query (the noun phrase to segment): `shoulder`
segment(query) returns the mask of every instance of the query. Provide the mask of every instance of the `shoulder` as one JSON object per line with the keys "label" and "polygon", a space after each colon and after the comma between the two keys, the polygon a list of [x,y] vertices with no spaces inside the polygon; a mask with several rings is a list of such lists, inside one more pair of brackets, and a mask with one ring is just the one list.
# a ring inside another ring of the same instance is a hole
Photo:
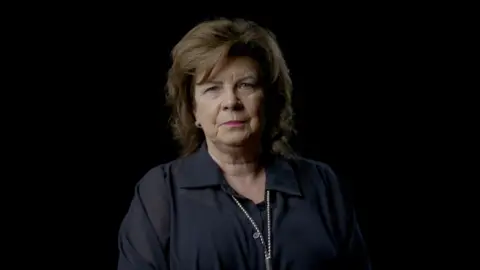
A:
{"label": "shoulder", "polygon": [[144,193],[154,190],[159,187],[165,186],[166,182],[166,178],[167,178],[165,173],[169,163],[164,163],[166,164],[160,164],[155,166],[151,168],[147,171],[144,174],[141,179],[138,180],[135,187],[137,191],[143,194]]}
{"label": "shoulder", "polygon": [[301,156],[297,156],[292,158],[287,159],[292,168],[298,176],[299,175],[320,181],[331,182],[336,181],[337,177],[336,174],[330,165],[324,162],[311,159],[305,158]]}
{"label": "shoulder", "polygon": [[304,157],[298,156],[293,158],[289,158],[288,161],[296,176],[296,178],[305,193],[313,192],[317,195],[332,197],[333,196],[344,199],[351,197],[351,192],[349,186],[339,178],[337,173],[330,164],[324,162],[306,158]]}
{"label": "shoulder", "polygon": [[158,235],[166,235],[167,231],[169,216],[173,193],[172,190],[172,182],[170,172],[179,160],[174,160],[167,163],[159,164],[149,169],[136,183],[134,189],[134,194],[130,208],[130,212],[135,213],[140,213],[149,220]]}
{"label": "shoulder", "polygon": [[143,175],[137,182],[135,186],[136,190],[142,194],[147,194],[155,192],[158,193],[170,188],[171,184],[172,172],[178,171],[177,167],[178,168],[182,162],[182,157],[165,163],[158,164],[152,167],[146,171]]}
{"label": "shoulder", "polygon": [[180,178],[184,178],[184,175],[195,169],[198,163],[197,158],[193,158],[192,156],[180,157],[171,161],[159,164],[147,170],[137,182],[135,187],[140,196],[156,196],[160,195],[165,196],[170,195],[176,187]]}
{"label": "shoulder", "polygon": [[[142,177],[135,183],[133,196],[131,200],[129,208],[121,224],[120,231],[121,237],[127,237],[129,242],[136,242],[135,244],[140,246],[149,245],[159,245],[155,243],[155,239],[160,240],[161,245],[164,246],[169,236],[171,194],[169,190],[170,186],[167,173],[170,163],[160,164],[155,166],[146,171]],[[144,233],[147,237],[138,237],[138,233]]]}

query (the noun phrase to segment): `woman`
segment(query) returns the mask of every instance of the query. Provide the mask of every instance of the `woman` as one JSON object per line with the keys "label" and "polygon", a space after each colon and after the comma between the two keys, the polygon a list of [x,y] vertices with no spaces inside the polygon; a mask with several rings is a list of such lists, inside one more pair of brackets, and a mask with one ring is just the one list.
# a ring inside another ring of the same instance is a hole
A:
{"label": "woman", "polygon": [[183,150],[183,156],[169,163],[160,165],[149,171],[137,185],[130,208],[123,221],[119,233],[119,270],[176,269],[182,270],[253,269],[305,270],[310,269],[370,269],[367,255],[352,207],[343,197],[334,174],[326,164],[296,157],[290,149],[287,140],[292,131],[291,82],[285,61],[272,33],[250,21],[221,19],[201,23],[188,32],[172,51],[173,64],[168,75],[168,100],[173,109],[172,120],[173,131]]}

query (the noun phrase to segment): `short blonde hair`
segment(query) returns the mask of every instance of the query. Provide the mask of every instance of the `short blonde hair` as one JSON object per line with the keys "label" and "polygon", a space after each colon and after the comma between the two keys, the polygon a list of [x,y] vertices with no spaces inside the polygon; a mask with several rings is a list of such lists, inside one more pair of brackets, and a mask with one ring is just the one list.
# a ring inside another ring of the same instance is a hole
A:
{"label": "short blonde hair", "polygon": [[[265,127],[261,146],[272,153],[288,156],[294,153],[287,142],[294,131],[293,122],[293,111],[291,105],[292,83],[286,63],[273,33],[253,22],[241,19],[229,19],[221,18],[200,23],[188,32],[175,46],[172,51],[172,65],[168,73],[166,101],[172,108],[170,123],[175,140],[180,143],[182,156],[193,153],[205,139],[203,132],[195,126],[193,88],[195,80],[202,81],[208,79],[217,63],[228,56],[249,56],[258,63],[265,93]],[[203,78],[194,78],[200,70],[203,74]]]}

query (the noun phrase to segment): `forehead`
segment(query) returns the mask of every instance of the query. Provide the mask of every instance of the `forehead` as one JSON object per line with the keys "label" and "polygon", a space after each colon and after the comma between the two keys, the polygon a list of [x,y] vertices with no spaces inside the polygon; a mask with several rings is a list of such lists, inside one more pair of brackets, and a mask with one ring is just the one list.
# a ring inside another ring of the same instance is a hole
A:
{"label": "forehead", "polygon": [[258,69],[258,64],[254,60],[249,57],[231,57],[225,58],[218,62],[213,68],[209,75],[207,70],[199,70],[196,76],[196,83],[199,84],[210,81],[217,80],[235,80],[246,77],[252,77],[257,78],[259,70]]}

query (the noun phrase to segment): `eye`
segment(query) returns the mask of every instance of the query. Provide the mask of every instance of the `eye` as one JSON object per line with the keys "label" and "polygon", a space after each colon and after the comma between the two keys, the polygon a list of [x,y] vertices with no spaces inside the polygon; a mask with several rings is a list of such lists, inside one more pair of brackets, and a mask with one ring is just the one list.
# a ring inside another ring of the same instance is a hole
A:
{"label": "eye", "polygon": [[240,83],[239,86],[239,88],[244,89],[252,89],[256,86],[255,85],[251,83],[247,83],[243,82],[245,83]]}
{"label": "eye", "polygon": [[213,86],[211,87],[210,87],[204,90],[204,92],[208,92],[218,90],[218,86]]}

